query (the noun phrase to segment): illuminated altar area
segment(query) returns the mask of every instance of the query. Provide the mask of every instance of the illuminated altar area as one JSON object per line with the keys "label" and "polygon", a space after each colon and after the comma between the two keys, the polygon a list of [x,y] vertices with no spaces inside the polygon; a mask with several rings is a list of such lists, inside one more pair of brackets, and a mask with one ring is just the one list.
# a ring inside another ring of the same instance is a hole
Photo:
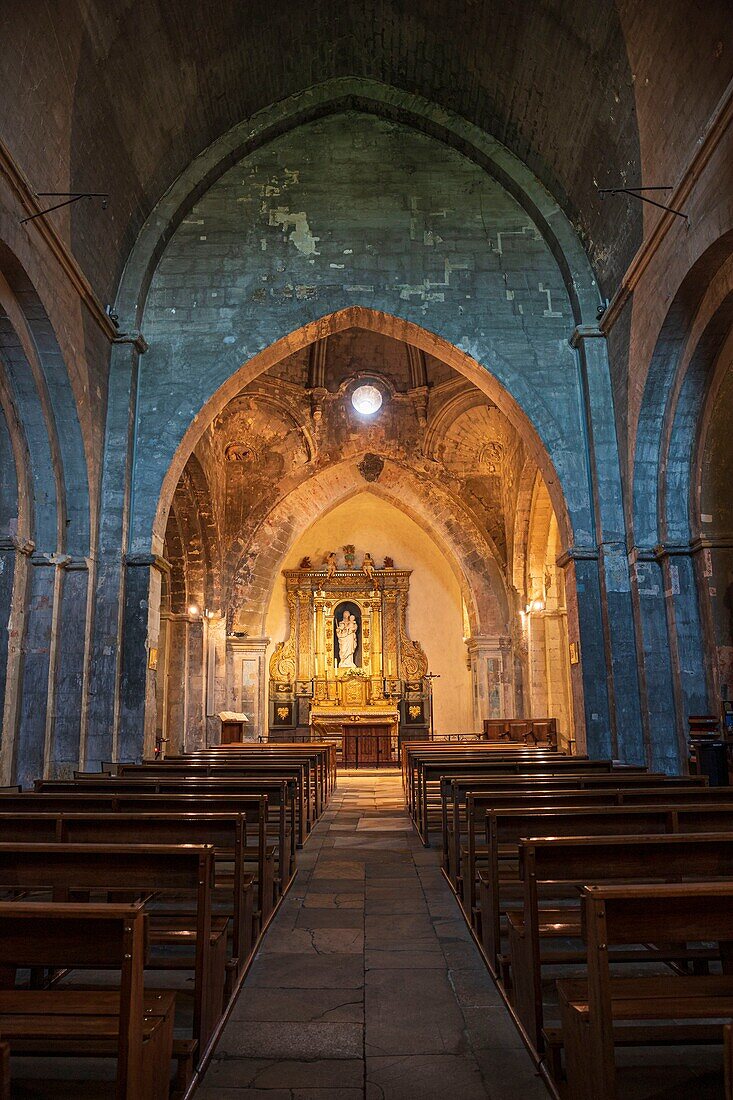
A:
{"label": "illuminated altar area", "polygon": [[390,559],[379,569],[367,554],[361,567],[357,567],[347,551],[344,568],[339,568],[334,554],[323,569],[314,569],[306,558],[298,569],[284,570],[289,626],[288,638],[276,645],[269,665],[269,739],[332,739],[341,744],[345,762],[383,763],[396,756],[399,739],[425,737],[430,725],[430,696],[427,658],[419,642],[408,637],[407,618],[411,570],[393,568]]}

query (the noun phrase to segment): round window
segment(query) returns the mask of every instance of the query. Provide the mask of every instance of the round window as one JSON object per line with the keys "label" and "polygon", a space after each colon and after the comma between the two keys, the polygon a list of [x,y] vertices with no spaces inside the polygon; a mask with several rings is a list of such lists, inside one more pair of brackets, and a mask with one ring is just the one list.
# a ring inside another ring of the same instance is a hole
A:
{"label": "round window", "polygon": [[360,384],[353,392],[351,398],[352,404],[355,410],[360,414],[366,416],[372,416],[379,410],[383,402],[383,397],[379,388],[372,384]]}

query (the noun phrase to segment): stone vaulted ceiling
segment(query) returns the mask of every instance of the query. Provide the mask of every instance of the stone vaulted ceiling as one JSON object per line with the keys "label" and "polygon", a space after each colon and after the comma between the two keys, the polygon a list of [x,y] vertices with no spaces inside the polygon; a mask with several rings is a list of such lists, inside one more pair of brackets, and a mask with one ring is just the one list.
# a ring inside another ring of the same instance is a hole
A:
{"label": "stone vaulted ceiling", "polygon": [[[162,194],[193,158],[227,130],[261,108],[327,79],[346,76],[382,81],[456,112],[502,141],[536,173],[576,222],[605,280],[613,284],[638,243],[641,223],[638,209],[622,202],[610,211],[599,202],[594,186],[638,177],[639,148],[632,73],[620,15],[611,0],[291,0],[277,5],[263,0],[66,0],[30,5],[4,0],[0,3],[0,132],[36,190],[108,190],[112,199],[106,216],[83,204],[56,218],[101,297],[112,301],[124,261],[140,227]],[[613,215],[613,249],[607,218]]]}
{"label": "stone vaulted ceiling", "polygon": [[0,135],[35,190],[107,190],[112,197],[105,215],[82,203],[53,216],[100,297],[113,302],[122,268],[141,226],[161,196],[188,164],[218,137],[260,109],[331,78],[350,77],[381,81],[457,113],[506,144],[544,183],[578,227],[606,294],[611,295],[641,238],[642,218],[656,215],[624,197],[602,202],[595,188],[620,183],[674,183],[683,167],[679,158],[695,144],[730,76],[729,0],[670,0],[640,4],[635,0],[397,0],[216,0],[50,0],[31,4],[0,0]]}

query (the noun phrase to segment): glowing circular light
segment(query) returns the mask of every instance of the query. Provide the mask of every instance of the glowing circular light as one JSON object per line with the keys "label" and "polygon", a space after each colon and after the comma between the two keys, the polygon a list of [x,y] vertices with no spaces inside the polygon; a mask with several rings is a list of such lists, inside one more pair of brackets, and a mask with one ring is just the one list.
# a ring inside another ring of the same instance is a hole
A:
{"label": "glowing circular light", "polygon": [[379,410],[382,405],[383,401],[382,393],[377,386],[370,384],[361,384],[353,391],[351,399],[354,409],[360,414],[366,416],[372,416]]}

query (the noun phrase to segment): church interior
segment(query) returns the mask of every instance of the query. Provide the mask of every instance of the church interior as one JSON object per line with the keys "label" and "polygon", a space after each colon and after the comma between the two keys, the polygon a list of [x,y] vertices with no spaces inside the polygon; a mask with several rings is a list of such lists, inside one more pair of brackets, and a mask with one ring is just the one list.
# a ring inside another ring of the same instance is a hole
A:
{"label": "church interior", "polygon": [[733,1100],[733,432],[733,46],[730,0],[314,0],[310,1],[72,0],[39,4],[0,3],[0,1100],[282,1100],[510,1100]]}

